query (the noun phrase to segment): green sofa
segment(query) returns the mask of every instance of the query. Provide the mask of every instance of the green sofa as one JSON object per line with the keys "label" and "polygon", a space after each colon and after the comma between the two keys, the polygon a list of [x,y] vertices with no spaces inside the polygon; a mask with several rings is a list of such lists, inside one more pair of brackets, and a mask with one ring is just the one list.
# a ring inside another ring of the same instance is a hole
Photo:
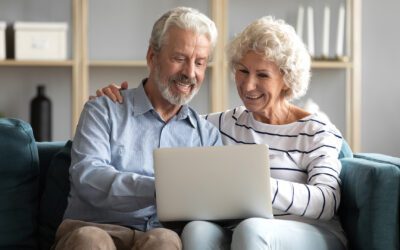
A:
{"label": "green sofa", "polygon": [[[56,228],[62,220],[63,213],[67,204],[67,197],[69,190],[68,170],[70,163],[70,154],[71,142],[35,142],[30,125],[22,120],[1,118],[0,123],[0,249],[49,249],[53,241]],[[348,146],[344,143],[340,157],[343,167],[341,172],[342,186],[342,200],[339,211],[339,215],[349,240],[349,244],[352,249],[380,249],[384,250],[399,249],[400,166],[400,159],[378,154],[353,154]]]}

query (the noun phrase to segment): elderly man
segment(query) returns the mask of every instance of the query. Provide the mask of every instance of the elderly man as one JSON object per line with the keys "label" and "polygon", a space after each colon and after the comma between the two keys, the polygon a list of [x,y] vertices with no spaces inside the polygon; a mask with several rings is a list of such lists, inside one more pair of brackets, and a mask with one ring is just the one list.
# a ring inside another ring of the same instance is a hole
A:
{"label": "elderly man", "polygon": [[216,41],[217,31],[214,23],[207,17],[195,9],[179,7],[169,11],[157,20],[153,27],[146,58],[150,74],[137,88],[123,91],[124,104],[119,105],[104,97],[89,101],[83,109],[74,139],[70,171],[71,189],[64,220],[57,231],[54,249],[181,249],[181,243],[178,235],[173,231],[163,228],[157,219],[154,196],[155,192],[152,154],[154,149],[161,147],[222,145],[218,130],[209,123],[201,118],[187,104],[199,89],[203,81],[207,64]]}

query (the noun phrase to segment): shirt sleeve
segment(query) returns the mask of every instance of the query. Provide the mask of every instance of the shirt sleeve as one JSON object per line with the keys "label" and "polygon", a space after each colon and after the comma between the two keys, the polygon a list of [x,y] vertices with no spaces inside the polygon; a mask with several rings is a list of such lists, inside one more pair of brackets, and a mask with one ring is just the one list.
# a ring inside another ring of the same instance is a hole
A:
{"label": "shirt sleeve", "polygon": [[138,173],[126,172],[118,171],[116,167],[111,165],[110,133],[111,133],[110,113],[106,102],[100,103],[101,100],[95,100],[87,103],[82,111],[74,139],[72,148],[70,173],[71,183],[80,199],[97,208],[117,211],[122,212],[132,212],[155,204],[154,195],[155,190],[154,183],[154,177],[145,176]]}
{"label": "shirt sleeve", "polygon": [[329,220],[334,216],[339,206],[340,200],[340,181],[339,176],[341,169],[341,164],[338,158],[343,138],[336,133],[329,131],[323,134],[320,134],[311,147],[311,149],[303,158],[303,163],[306,167],[307,179],[306,184],[276,179],[271,179],[272,195],[273,208],[280,210],[285,214],[292,214],[306,217],[314,219]]}

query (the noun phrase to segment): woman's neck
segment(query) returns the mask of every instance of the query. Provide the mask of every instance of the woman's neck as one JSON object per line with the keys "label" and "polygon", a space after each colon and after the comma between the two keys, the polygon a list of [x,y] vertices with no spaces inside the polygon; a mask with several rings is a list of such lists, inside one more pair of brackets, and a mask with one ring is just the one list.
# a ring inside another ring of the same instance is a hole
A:
{"label": "woman's neck", "polygon": [[273,125],[279,125],[286,124],[290,123],[288,122],[291,116],[291,104],[286,101],[282,101],[270,107],[266,107],[264,111],[260,112],[255,112],[254,111],[253,116],[257,121]]}
{"label": "woman's neck", "polygon": [[266,108],[264,112],[258,112],[253,114],[254,119],[260,122],[273,125],[280,125],[289,124],[299,120],[309,115],[309,112],[286,101],[282,101],[281,103],[270,108]]}

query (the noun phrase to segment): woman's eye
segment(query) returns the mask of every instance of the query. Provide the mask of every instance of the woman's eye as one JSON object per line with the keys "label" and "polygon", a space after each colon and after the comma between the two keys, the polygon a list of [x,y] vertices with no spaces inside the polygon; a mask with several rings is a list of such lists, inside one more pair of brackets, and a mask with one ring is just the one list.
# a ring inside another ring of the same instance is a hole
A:
{"label": "woman's eye", "polygon": [[266,74],[259,74],[257,75],[261,78],[267,78],[270,77]]}
{"label": "woman's eye", "polygon": [[249,72],[247,70],[243,69],[239,69],[238,71],[244,74],[248,74]]}

